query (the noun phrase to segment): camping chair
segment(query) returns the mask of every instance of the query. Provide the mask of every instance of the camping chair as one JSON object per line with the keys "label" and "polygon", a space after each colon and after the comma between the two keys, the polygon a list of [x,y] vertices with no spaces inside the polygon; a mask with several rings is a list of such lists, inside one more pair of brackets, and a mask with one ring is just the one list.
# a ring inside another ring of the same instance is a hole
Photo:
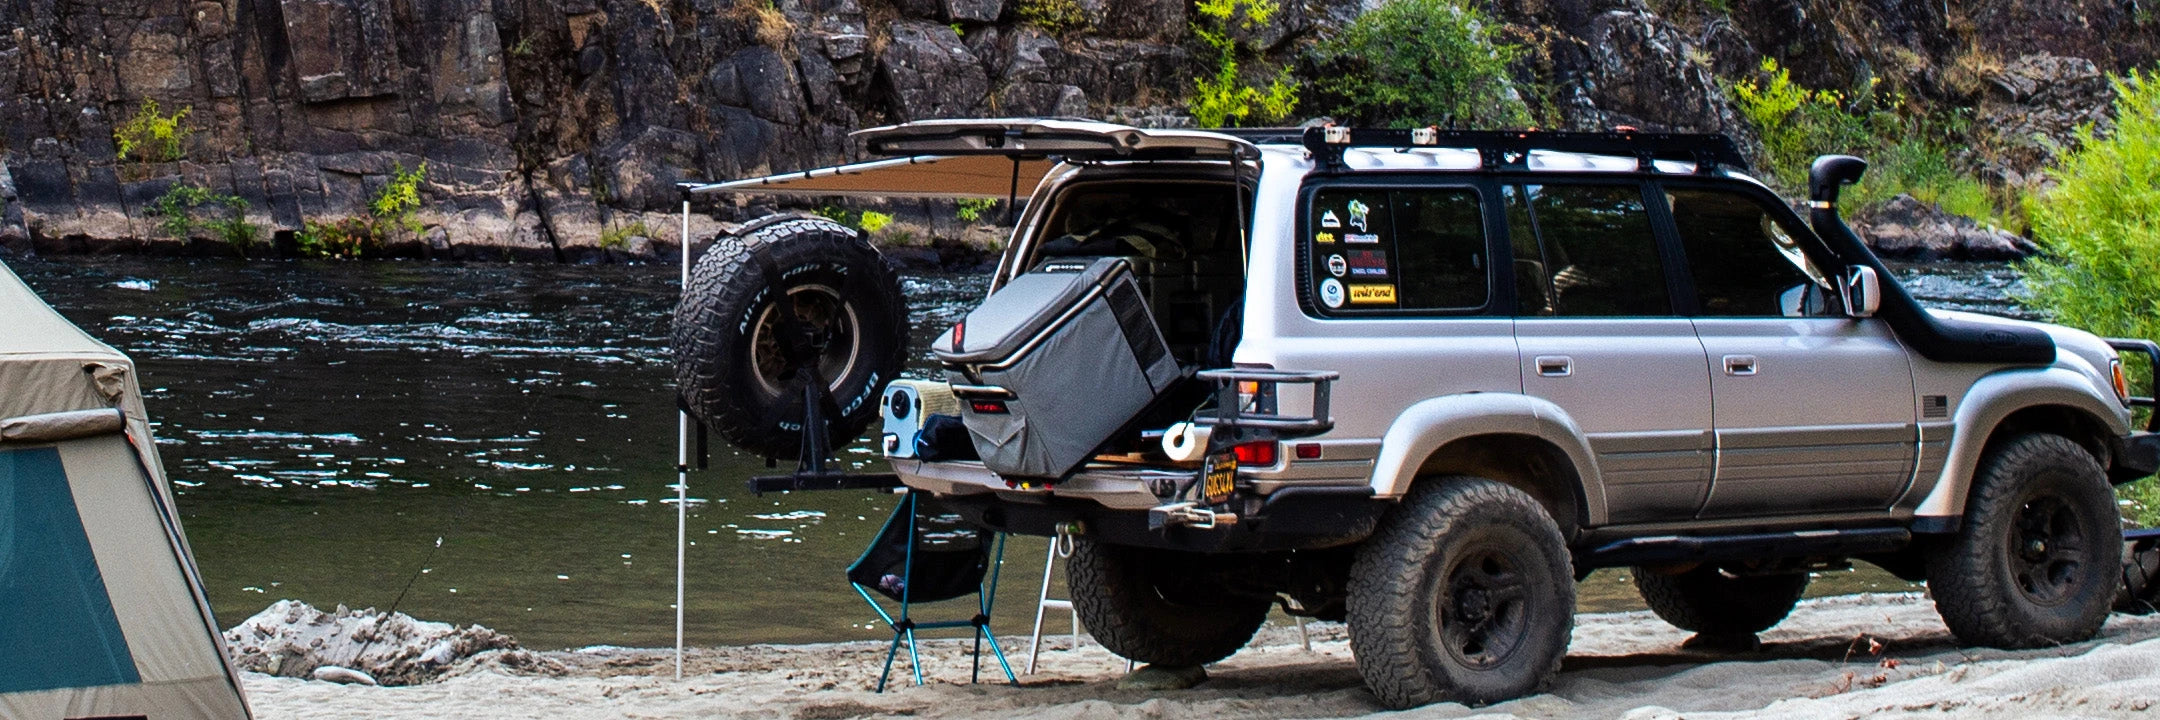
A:
{"label": "camping chair", "polygon": [[[993,557],[989,531],[969,525],[933,501],[916,493],[906,493],[872,544],[846,572],[851,584],[894,633],[876,690],[882,693],[902,642],[907,644],[916,685],[924,684],[916,635],[917,629],[972,628],[974,647],[970,682],[979,682],[981,642],[987,638],[1008,681],[1017,684],[1017,679],[989,627],[1005,539],[998,534]],[[919,622],[911,617],[913,604],[955,599],[971,594],[978,595],[977,615],[965,620]],[[872,595],[873,591],[899,604],[895,615]]]}

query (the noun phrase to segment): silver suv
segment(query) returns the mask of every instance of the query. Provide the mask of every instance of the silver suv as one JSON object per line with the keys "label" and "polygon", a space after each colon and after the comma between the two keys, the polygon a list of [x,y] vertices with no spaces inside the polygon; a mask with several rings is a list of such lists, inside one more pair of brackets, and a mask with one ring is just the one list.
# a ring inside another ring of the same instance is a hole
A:
{"label": "silver suv", "polygon": [[1075,539],[1068,575],[1078,612],[1107,649],[1140,662],[1191,667],[1224,658],[1246,643],[1278,601],[1292,613],[1347,622],[1360,672],[1384,704],[1489,703],[1534,692],[1556,672],[1570,638],[1576,581],[1598,567],[1631,566],[1644,599],[1663,619],[1708,638],[1751,638],[1788,614],[1814,571],[1863,558],[1909,580],[1926,580],[1950,629],[1968,644],[2030,648],[2090,638],[2121,585],[2121,525],[2111,487],[2154,472],[2160,441],[2131,427],[2133,403],[2117,349],[2154,354],[2151,342],[2104,339],[2066,327],[1921,308],[1841,221],[1834,202],[1866,163],[1837,155],[1815,162],[1808,218],[1751,177],[1730,142],[1719,136],[1343,129],[1181,131],[1050,120],[949,120],[858,132],[871,153],[1000,170],[1034,186],[981,309],[935,341],[949,383],[896,383],[885,392],[886,449],[898,478],[991,529]]}

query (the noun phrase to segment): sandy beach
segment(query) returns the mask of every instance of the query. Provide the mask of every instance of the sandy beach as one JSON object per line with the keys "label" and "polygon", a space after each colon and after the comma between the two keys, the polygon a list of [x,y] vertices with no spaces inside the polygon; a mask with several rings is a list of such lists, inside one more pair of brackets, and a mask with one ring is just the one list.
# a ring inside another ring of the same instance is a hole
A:
{"label": "sandy beach", "polygon": [[[247,673],[248,696],[260,720],[352,718],[774,718],[821,720],[873,716],[932,718],[1344,718],[1385,714],[1362,685],[1340,624],[1313,624],[1309,652],[1292,626],[1271,626],[1238,655],[1209,668],[1210,680],[1190,690],[1151,692],[1118,689],[1126,664],[1086,640],[1074,651],[1061,634],[1018,688],[997,682],[969,685],[965,640],[926,641],[923,662],[929,685],[912,687],[902,660],[891,691],[871,693],[886,646],[882,643],[702,648],[690,652],[682,681],[674,680],[671,651],[604,647],[545,653],[484,653],[458,664],[440,680],[408,687],[356,686]],[[2115,616],[2095,641],[2051,649],[2016,652],[1957,648],[1925,596],[1899,594],[1845,596],[1806,601],[1752,653],[1717,655],[1681,650],[1686,635],[1645,612],[1582,615],[1563,672],[1544,694],[1478,709],[1443,703],[1398,714],[1410,718],[1627,718],[2074,717],[2141,717],[2160,700],[2160,617]],[[1025,661],[1026,637],[1003,639],[1017,671]],[[994,664],[985,667],[985,681],[997,676]]]}

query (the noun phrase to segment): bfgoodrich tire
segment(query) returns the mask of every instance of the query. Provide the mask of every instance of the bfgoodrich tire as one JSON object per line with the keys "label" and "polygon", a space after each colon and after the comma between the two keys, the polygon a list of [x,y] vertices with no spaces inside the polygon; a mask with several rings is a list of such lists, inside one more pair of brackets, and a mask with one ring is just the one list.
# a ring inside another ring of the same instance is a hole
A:
{"label": "bfgoodrich tire", "polygon": [[[716,239],[694,266],[673,319],[671,338],[678,387],[686,407],[727,442],[768,457],[794,459],[800,454],[804,416],[804,388],[817,376],[830,390],[828,438],[834,448],[855,439],[878,414],[877,395],[902,367],[906,350],[906,307],[897,278],[876,250],[851,229],[820,217],[770,216]],[[796,322],[787,322],[790,307]]]}
{"label": "bfgoodrich tire", "polygon": [[1236,595],[1223,590],[1223,571],[1235,565],[1234,561],[1210,563],[1210,557],[1190,553],[1104,544],[1077,538],[1066,568],[1073,607],[1092,636],[1112,653],[1141,663],[1174,667],[1201,666],[1228,657],[1249,642],[1265,620],[1271,602],[1268,597]]}
{"label": "bfgoodrich tire", "polygon": [[1575,597],[1571,560],[1556,523],[1536,500],[1518,489],[1480,478],[1448,477],[1422,480],[1358,551],[1348,586],[1348,623],[1355,660],[1369,688],[1389,707],[1403,708],[1447,700],[1479,705],[1510,699],[1535,691],[1552,677],[1564,657],[1572,626]]}
{"label": "bfgoodrich tire", "polygon": [[1660,618],[1681,629],[1708,635],[1755,634],[1774,626],[1789,614],[1807,587],[1809,578],[1805,572],[1764,575],[1734,575],[1712,565],[1702,565],[1683,573],[1667,574],[1640,567],[1634,569],[1635,584],[1646,603]]}
{"label": "bfgoodrich tire", "polygon": [[1969,495],[1960,532],[1931,546],[1927,569],[1929,591],[1947,627],[1964,644],[2008,648],[2044,647],[2091,639],[2104,621],[2121,582],[2121,543],[2119,510],[2102,468],[2088,452],[2067,437],[2032,432],[1996,444],[1982,460]]}

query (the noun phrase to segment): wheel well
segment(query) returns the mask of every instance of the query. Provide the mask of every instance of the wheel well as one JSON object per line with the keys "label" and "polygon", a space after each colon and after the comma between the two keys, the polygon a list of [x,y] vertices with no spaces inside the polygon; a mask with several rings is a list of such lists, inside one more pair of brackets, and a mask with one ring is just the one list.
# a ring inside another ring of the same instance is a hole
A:
{"label": "wheel well", "polygon": [[1579,472],[1563,450],[1546,440],[1529,435],[1498,434],[1476,436],[1454,440],[1437,449],[1419,465],[1418,478],[1445,475],[1469,475],[1498,481],[1524,491],[1545,507],[1560,527],[1563,536],[1571,538],[1586,520]]}
{"label": "wheel well", "polygon": [[2112,466],[2111,435],[2104,424],[2083,411],[2065,405],[2036,405],[2017,410],[1999,422],[1989,435],[1983,450],[1983,455],[2000,443],[2021,434],[2036,432],[2042,432],[2064,436],[2087,450],[2104,469]]}

